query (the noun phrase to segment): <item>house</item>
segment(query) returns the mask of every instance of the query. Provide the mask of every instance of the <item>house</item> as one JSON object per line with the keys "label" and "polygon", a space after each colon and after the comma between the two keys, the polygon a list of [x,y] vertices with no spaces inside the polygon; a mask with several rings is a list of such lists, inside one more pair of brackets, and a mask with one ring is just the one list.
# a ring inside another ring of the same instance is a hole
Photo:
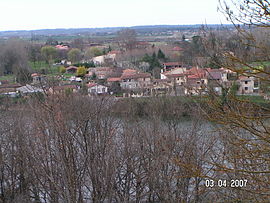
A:
{"label": "house", "polygon": [[88,89],[88,94],[91,95],[96,95],[107,94],[108,92],[108,87],[106,87],[106,86],[95,83],[90,83],[87,85]]}
{"label": "house", "polygon": [[228,80],[227,76],[227,72],[222,69],[211,69],[209,68],[206,70],[207,72],[208,88],[211,88],[215,92],[220,95],[222,94],[222,88],[226,86],[227,86]]}
{"label": "house", "polygon": [[95,65],[101,65],[105,63],[105,55],[101,55],[101,56],[92,57],[94,58],[92,60]]}
{"label": "house", "polygon": [[165,72],[173,69],[182,67],[182,63],[178,62],[170,62],[166,63],[163,63],[163,69],[161,69],[161,72]]}
{"label": "house", "polygon": [[186,81],[182,78],[184,77],[186,72],[186,68],[182,67],[178,67],[180,68],[175,68],[168,71],[162,72],[160,73],[161,79],[164,79],[173,78],[179,81],[179,83],[184,82]]}
{"label": "house", "polygon": [[150,88],[152,97],[153,96],[166,95],[170,95],[173,90],[173,84],[171,80],[169,79],[154,79],[152,82],[153,85]]}
{"label": "house", "polygon": [[33,81],[32,82],[33,85],[44,85],[46,82],[46,76],[42,75],[38,73],[34,73],[32,74],[31,75]]}
{"label": "house", "polygon": [[66,73],[72,73],[73,74],[77,72],[78,67],[74,66],[70,66],[66,68]]}
{"label": "house", "polygon": [[113,83],[118,83],[122,80],[121,79],[120,77],[109,77],[111,78],[107,78],[107,83],[110,87]]}
{"label": "house", "polygon": [[36,87],[28,84],[25,84],[27,85],[17,88],[16,87],[17,92],[21,94],[23,96],[24,96],[37,93],[44,93],[44,90],[41,88]]}
{"label": "house", "polygon": [[71,76],[69,79],[69,81],[74,82],[82,82],[82,79],[79,77]]}
{"label": "house", "polygon": [[69,50],[69,46],[65,45],[56,45],[55,48],[59,50],[65,50],[65,51]]}
{"label": "house", "polygon": [[255,94],[259,92],[259,79],[252,76],[239,76],[238,81],[237,81],[239,85],[238,94],[252,94],[256,93]]}
{"label": "house", "polygon": [[192,68],[186,72],[187,76],[186,85],[185,84],[186,89],[185,90],[185,94],[197,95],[203,93],[207,90],[208,79],[207,78],[207,71],[204,69],[196,67],[194,67]]}
{"label": "house", "polygon": [[121,75],[121,80],[120,85],[122,89],[136,89],[147,88],[150,84],[151,86],[151,74],[147,73],[131,73],[129,74],[125,73],[125,74],[123,73],[122,77]]}
{"label": "house", "polygon": [[95,74],[97,79],[107,79],[109,77],[114,76],[118,76],[116,75],[120,76],[121,74],[121,70],[119,73],[119,69],[115,68],[107,67],[98,67],[94,68],[89,68],[88,71],[88,75],[87,73],[88,77],[94,76],[93,75]]}

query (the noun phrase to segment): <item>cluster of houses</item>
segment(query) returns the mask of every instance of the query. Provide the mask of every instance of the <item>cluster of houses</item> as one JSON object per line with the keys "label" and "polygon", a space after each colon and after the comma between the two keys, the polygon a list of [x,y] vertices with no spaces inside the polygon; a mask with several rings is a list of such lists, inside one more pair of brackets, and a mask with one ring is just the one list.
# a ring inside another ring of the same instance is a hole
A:
{"label": "cluster of houses", "polygon": [[[103,67],[89,68],[87,73],[83,79],[79,77],[74,76],[68,79],[59,77],[57,85],[52,85],[48,83],[46,76],[36,73],[32,74],[33,82],[23,86],[19,84],[10,84],[6,81],[0,81],[0,94],[14,97],[20,95],[24,96],[34,93],[59,93],[84,91],[90,95],[104,95],[108,94],[113,95],[117,94],[126,97],[158,96],[163,95],[177,96],[178,95],[197,95],[206,94],[211,91],[213,91],[218,94],[221,94],[224,87],[229,87],[236,83],[238,87],[237,94],[242,94],[255,95],[259,93],[259,82],[257,78],[248,76],[239,76],[230,70],[221,68],[217,69],[193,67],[189,68],[183,67],[181,63],[175,62],[171,62],[167,63],[164,63],[160,73],[160,79],[154,79],[150,73],[146,73],[136,69],[126,69],[111,67]],[[78,67],[72,66],[66,68],[66,71],[72,73],[76,72],[77,68]]]}

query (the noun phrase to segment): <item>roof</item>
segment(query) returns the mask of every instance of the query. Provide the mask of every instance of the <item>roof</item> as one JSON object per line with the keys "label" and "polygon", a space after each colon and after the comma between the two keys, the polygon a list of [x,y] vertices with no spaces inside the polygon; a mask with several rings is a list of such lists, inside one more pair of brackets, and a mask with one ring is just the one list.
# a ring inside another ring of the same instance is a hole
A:
{"label": "roof", "polygon": [[208,72],[208,78],[214,80],[218,80],[222,78],[222,72],[220,71],[212,71]]}
{"label": "roof", "polygon": [[23,86],[21,84],[17,83],[13,84],[4,84],[0,85],[0,89],[3,88],[17,88]]}
{"label": "roof", "polygon": [[106,86],[95,83],[89,83],[88,82],[87,87],[90,88],[97,86],[106,87]]}
{"label": "roof", "polygon": [[183,77],[187,74],[182,73],[178,74],[171,74],[167,73],[166,76],[169,77]]}
{"label": "roof", "polygon": [[56,45],[55,48],[62,50],[68,50],[70,48],[66,45]]}
{"label": "roof", "polygon": [[36,86],[33,86],[26,84],[27,85],[17,88],[17,90],[23,93],[30,93],[43,92],[43,89],[35,87]]}
{"label": "roof", "polygon": [[77,69],[76,70],[79,68],[75,66],[70,66],[65,69],[67,70]]}
{"label": "roof", "polygon": [[201,78],[205,77],[207,72],[206,70],[201,68],[194,67],[190,69],[187,71],[188,76],[189,74],[188,78]]}
{"label": "roof", "polygon": [[151,74],[149,73],[135,73],[137,74],[123,75],[122,74],[121,79],[129,79],[144,78],[150,78],[151,76]]}
{"label": "roof", "polygon": [[181,47],[177,46],[173,48],[172,51],[182,51],[183,49]]}
{"label": "roof", "polygon": [[30,75],[32,76],[30,77],[34,77],[43,76],[45,76],[39,73],[34,73]]}
{"label": "roof", "polygon": [[0,88],[0,94],[11,92],[15,92],[17,90],[14,88]]}
{"label": "roof", "polygon": [[134,69],[124,69],[123,72],[123,74],[126,74],[137,73],[138,71]]}
{"label": "roof", "polygon": [[121,80],[121,78],[120,77],[117,77],[113,78],[109,78],[108,77],[107,82],[116,82]]}
{"label": "roof", "polygon": [[162,65],[167,66],[179,66],[183,65],[179,62],[167,62],[169,63],[165,63]]}
{"label": "roof", "polygon": [[203,77],[199,74],[195,74],[191,75],[188,75],[188,79],[201,79]]}
{"label": "roof", "polygon": [[98,85],[97,83],[88,83],[87,86],[88,87],[90,88]]}

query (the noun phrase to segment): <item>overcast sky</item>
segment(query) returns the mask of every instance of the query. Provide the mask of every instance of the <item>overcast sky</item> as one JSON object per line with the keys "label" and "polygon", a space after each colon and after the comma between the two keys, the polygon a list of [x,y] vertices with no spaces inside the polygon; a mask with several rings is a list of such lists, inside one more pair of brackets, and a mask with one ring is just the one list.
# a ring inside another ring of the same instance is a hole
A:
{"label": "overcast sky", "polygon": [[225,19],[222,14],[217,11],[218,4],[218,0],[0,0],[0,30],[29,30],[36,29],[59,28],[81,28],[104,27],[111,27],[124,26],[126,27],[138,25],[157,25],[166,24],[171,25],[194,24],[213,24],[228,23]]}

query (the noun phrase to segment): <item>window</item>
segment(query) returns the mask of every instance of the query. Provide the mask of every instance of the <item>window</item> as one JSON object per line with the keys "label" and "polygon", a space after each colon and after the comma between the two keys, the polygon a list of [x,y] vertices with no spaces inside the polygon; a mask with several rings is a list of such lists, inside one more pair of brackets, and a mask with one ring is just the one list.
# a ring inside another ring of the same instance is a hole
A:
{"label": "window", "polygon": [[259,86],[259,82],[260,81],[256,80],[254,82],[254,88],[258,88]]}
{"label": "window", "polygon": [[245,87],[245,90],[248,90],[248,87]]}
{"label": "window", "polygon": [[105,88],[102,88],[102,92],[104,93],[105,92]]}
{"label": "window", "polygon": [[91,92],[94,93],[96,92],[96,89],[91,89]]}
{"label": "window", "polygon": [[248,84],[248,81],[245,81],[245,84]]}

